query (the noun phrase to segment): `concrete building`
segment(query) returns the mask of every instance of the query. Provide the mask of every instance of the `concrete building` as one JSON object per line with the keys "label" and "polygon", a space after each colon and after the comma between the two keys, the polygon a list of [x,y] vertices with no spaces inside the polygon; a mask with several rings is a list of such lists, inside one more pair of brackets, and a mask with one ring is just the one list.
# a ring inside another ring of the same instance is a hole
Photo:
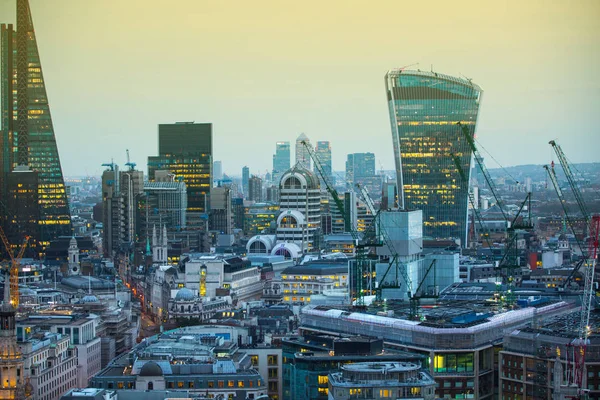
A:
{"label": "concrete building", "polygon": [[418,398],[425,400],[435,400],[435,382],[428,372],[422,371],[420,364],[408,362],[394,362],[372,363],[361,362],[343,365],[340,372],[336,372],[328,374],[329,390],[329,400],[348,400],[362,397],[375,400],[393,398],[399,400]]}
{"label": "concrete building", "polygon": [[263,181],[259,176],[253,175],[249,178],[248,185],[248,192],[247,199],[251,201],[259,202],[263,201]]}
{"label": "concrete building", "polygon": [[267,394],[270,400],[283,400],[283,365],[282,348],[273,346],[260,344],[258,345],[242,346],[242,350],[250,357],[252,365],[265,380],[267,388]]}
{"label": "concrete building", "polygon": [[250,204],[244,207],[244,226],[243,230],[245,235],[250,236],[261,234],[274,234],[276,230],[276,221],[280,211],[280,205],[272,202],[265,202],[263,203],[258,203]]}
{"label": "concrete building", "polygon": [[454,398],[468,392],[476,399],[491,399],[498,385],[496,360],[495,355],[500,349],[504,335],[510,332],[524,327],[535,321],[571,312],[575,305],[561,301],[549,301],[544,303],[528,305],[509,311],[502,311],[500,302],[490,313],[489,301],[468,302],[452,301],[436,304],[435,308],[419,307],[418,320],[410,320],[410,307],[404,302],[388,301],[382,306],[373,307],[365,312],[354,312],[322,306],[308,306],[302,309],[300,316],[300,331],[334,335],[354,335],[381,338],[387,346],[415,352],[424,355],[429,362],[427,368],[436,381],[436,396]]}
{"label": "concrete building", "polygon": [[0,358],[0,395],[2,399],[6,399],[29,398],[32,393],[32,388],[25,388],[25,358],[21,349],[17,344],[15,326],[16,328],[15,319],[16,311],[12,305],[10,299],[10,283],[7,275],[5,275],[3,304],[0,309],[0,351],[2,355]]}
{"label": "concrete building", "polygon": [[281,286],[283,293],[283,301],[289,303],[300,303],[309,304],[311,300],[311,296],[335,290],[340,290],[347,291],[349,279],[348,260],[320,260],[306,263],[302,265],[296,265],[285,269],[281,274]]}
{"label": "concrete building", "polygon": [[231,235],[233,228],[233,222],[232,195],[230,188],[226,186],[222,186],[213,188],[211,194],[211,208],[209,216],[209,229],[226,235]]}
{"label": "concrete building", "polygon": [[224,326],[193,326],[166,332],[149,339],[135,347],[132,351],[117,358],[90,381],[91,388],[115,390],[119,393],[136,390],[187,392],[192,397],[203,396],[215,398],[257,398],[266,394],[267,390],[264,378],[253,368],[250,357],[239,348],[238,343],[243,344],[248,341],[247,330]]}
{"label": "concrete building", "polygon": [[69,341],[69,346],[76,349],[73,353],[77,360],[76,387],[86,387],[88,382],[101,368],[101,338],[97,336],[96,327],[102,323],[100,317],[95,315],[71,313],[44,313],[31,315],[27,318],[17,322],[17,339],[21,342],[26,342],[34,337],[46,334],[55,334],[66,335]]}
{"label": "concrete building", "polygon": [[320,188],[318,178],[308,169],[299,163],[284,174],[280,182],[280,214],[277,220],[277,238],[278,242],[293,244],[300,248],[301,252],[310,251],[313,247],[320,228]]}

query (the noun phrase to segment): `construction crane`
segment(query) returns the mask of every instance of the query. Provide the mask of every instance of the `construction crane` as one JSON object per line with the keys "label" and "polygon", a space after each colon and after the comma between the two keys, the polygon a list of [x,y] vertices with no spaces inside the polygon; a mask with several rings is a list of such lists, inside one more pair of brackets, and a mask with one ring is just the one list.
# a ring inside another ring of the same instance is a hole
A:
{"label": "construction crane", "polygon": [[304,147],[312,160],[317,171],[325,185],[327,191],[330,195],[343,218],[345,225],[350,227],[350,232],[354,244],[355,252],[354,268],[349,275],[355,277],[351,281],[350,292],[351,302],[354,297],[356,300],[355,305],[359,307],[364,306],[363,274],[366,269],[365,264],[366,255],[365,252],[365,245],[361,241],[357,232],[351,221],[349,214],[345,209],[343,202],[340,199],[336,189],[332,185],[320,161],[311,146],[304,139],[301,143]]}
{"label": "construction crane", "polygon": [[586,259],[584,268],[585,276],[584,290],[581,307],[581,312],[578,333],[578,338],[572,342],[574,349],[574,363],[573,384],[582,389],[583,376],[586,372],[585,363],[585,358],[587,346],[589,342],[590,327],[589,326],[590,314],[592,307],[592,301],[594,289],[594,275],[598,253],[600,226],[600,215],[594,215],[591,219],[589,230],[590,234],[587,249]]}
{"label": "construction crane", "polygon": [[[583,246],[575,233],[575,224],[568,209],[568,207],[561,188],[560,188],[554,167],[554,162],[552,162],[550,167],[547,165],[542,166],[546,171],[554,188],[565,215],[565,218],[574,236],[577,245],[579,249],[583,252]],[[563,284],[563,288],[567,287],[581,267],[586,258],[584,256],[575,266]]]}
{"label": "construction crane", "polygon": [[497,190],[485,165],[472,136],[467,126],[457,122],[457,126],[458,124],[462,130],[464,136],[471,149],[475,159],[480,168],[486,182],[503,216],[504,221],[508,222],[509,218],[505,212],[503,206],[502,202],[498,194],[497,195]]}
{"label": "construction crane", "polygon": [[[408,275],[405,263],[399,263],[399,256],[391,240],[390,239],[386,229],[381,222],[381,210],[376,211],[375,208],[374,203],[365,187],[359,184],[356,184],[360,194],[368,209],[374,216],[375,235],[377,239],[376,242],[379,246],[383,240],[390,253],[388,266],[379,280],[379,284],[376,290],[376,301],[382,301],[382,293],[384,288],[389,289],[400,288],[398,273],[399,271],[407,286],[407,294],[410,299],[412,292],[412,282]],[[396,275],[393,285],[387,284],[383,286],[384,283],[393,266],[395,266],[394,270]]]}
{"label": "construction crane", "polygon": [[[491,252],[492,245],[489,239],[489,234],[485,232],[485,227],[481,215],[477,206],[475,200],[473,192],[469,191],[468,198],[472,208],[473,213],[483,231],[482,235],[488,247]],[[461,178],[468,183],[468,178],[463,169],[460,161],[459,157],[454,154],[450,154],[452,158]]]}
{"label": "construction crane", "polygon": [[[590,222],[590,216],[587,210],[587,207],[584,200],[578,185],[575,181],[574,175],[572,171],[571,167],[561,147],[552,139],[549,143],[553,148],[559,160],[577,203],[580,211],[583,216],[586,227],[587,228]],[[584,232],[585,237],[586,232]]]}
{"label": "construction crane", "polygon": [[2,228],[0,226],[0,237],[7,251],[11,260],[11,264],[8,276],[8,279],[10,279],[10,295],[11,299],[10,302],[13,307],[18,308],[19,302],[19,288],[18,283],[20,262],[23,256],[25,250],[27,246],[29,240],[29,236],[26,236],[17,255],[15,256],[12,248]]}
{"label": "construction crane", "polygon": [[[588,337],[590,332],[589,322],[594,292],[594,280],[595,268],[598,255],[598,241],[600,230],[600,215],[590,216],[580,190],[576,182],[570,165],[561,147],[553,140],[548,143],[553,147],[558,157],[564,172],[585,222],[585,228],[589,234],[587,247],[582,247],[578,239],[577,242],[582,252],[584,272],[584,287],[581,305],[580,318],[578,329],[578,338],[572,342],[574,354],[574,369],[571,376],[573,381],[567,383],[581,388],[585,372],[585,354],[589,341]],[[556,178],[554,167],[551,173],[547,165],[543,167],[547,170],[558,195],[567,219],[576,238],[573,220],[568,216],[566,204]]]}
{"label": "construction crane", "polygon": [[130,171],[134,171],[137,164],[133,162],[130,161],[130,158],[129,149],[126,149],[126,155],[127,163],[126,161],[125,165],[128,166]]}

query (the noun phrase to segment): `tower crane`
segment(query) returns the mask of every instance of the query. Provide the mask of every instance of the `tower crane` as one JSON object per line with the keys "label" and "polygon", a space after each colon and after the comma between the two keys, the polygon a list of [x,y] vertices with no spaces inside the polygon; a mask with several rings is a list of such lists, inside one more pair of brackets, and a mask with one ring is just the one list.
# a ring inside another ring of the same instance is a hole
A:
{"label": "tower crane", "polygon": [[[553,148],[557,155],[584,220],[586,229],[589,234],[587,247],[582,247],[579,241],[577,242],[581,249],[584,261],[582,264],[584,268],[584,287],[581,305],[580,318],[579,325],[577,331],[579,337],[572,342],[574,349],[574,369],[572,376],[573,382],[567,382],[581,388],[584,379],[585,369],[585,356],[590,331],[589,322],[593,296],[595,267],[598,255],[598,241],[600,230],[600,215],[595,215],[591,217],[588,213],[586,205],[580,190],[575,181],[570,164],[560,146],[552,139],[549,143]],[[553,167],[551,173],[548,166],[544,166],[548,172],[564,210],[567,220],[573,229],[573,222],[567,213],[567,208],[559,186],[557,181],[555,172]]]}
{"label": "tower crane", "polygon": [[366,257],[365,250],[365,244],[361,242],[359,235],[352,223],[349,214],[345,209],[343,202],[340,199],[336,189],[334,188],[321,163],[311,146],[306,140],[300,142],[305,148],[311,159],[313,160],[315,168],[320,176],[326,187],[327,192],[329,193],[343,218],[346,226],[350,226],[350,231],[354,245],[356,255],[353,271],[349,271],[349,275],[354,277],[350,289],[350,297],[356,299],[356,306],[363,307],[364,303],[363,274],[365,270],[365,261]]}
{"label": "tower crane", "polygon": [[486,182],[491,191],[493,196],[497,203],[503,216],[504,222],[505,220],[508,224],[509,218],[505,212],[503,206],[502,202],[498,194],[497,195],[497,190],[485,165],[480,154],[472,136],[471,135],[467,126],[457,122],[457,125],[459,125],[467,142],[473,153],[475,159],[478,164]]}
{"label": "tower crane", "polygon": [[135,163],[130,161],[130,158],[129,149],[126,149],[126,153],[127,163],[126,161],[125,165],[128,166],[130,171],[134,171],[137,164]]}
{"label": "tower crane", "polygon": [[0,237],[7,251],[11,260],[11,264],[9,273],[10,285],[10,291],[11,303],[13,307],[18,308],[19,302],[19,295],[18,278],[20,262],[23,256],[25,250],[27,246],[29,240],[29,236],[26,236],[17,255],[15,256],[10,244],[2,228],[0,226]]}

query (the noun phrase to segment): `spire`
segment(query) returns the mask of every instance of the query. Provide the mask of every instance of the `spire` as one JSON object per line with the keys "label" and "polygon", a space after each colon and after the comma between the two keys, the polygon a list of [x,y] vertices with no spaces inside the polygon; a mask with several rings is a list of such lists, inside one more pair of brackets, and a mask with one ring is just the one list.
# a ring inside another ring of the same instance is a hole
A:
{"label": "spire", "polygon": [[152,242],[152,247],[156,247],[157,245],[156,227],[157,226],[153,225]]}
{"label": "spire", "polygon": [[12,305],[10,301],[10,275],[8,271],[8,269],[5,274],[4,291],[3,306],[3,310],[7,310],[12,307]]}
{"label": "spire", "polygon": [[[167,247],[168,243],[167,238],[167,230],[166,225],[167,224],[163,225],[163,234],[162,243],[164,247]],[[166,252],[166,249],[165,250]]]}

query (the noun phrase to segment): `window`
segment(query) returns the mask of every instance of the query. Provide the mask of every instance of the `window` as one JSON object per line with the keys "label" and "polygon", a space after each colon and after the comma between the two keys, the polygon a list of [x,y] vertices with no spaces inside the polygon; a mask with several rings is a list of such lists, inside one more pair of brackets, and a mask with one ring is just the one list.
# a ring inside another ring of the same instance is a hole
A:
{"label": "window", "polygon": [[167,388],[172,388],[170,389],[174,388],[174,382],[170,381],[172,382],[167,382]]}
{"label": "window", "polygon": [[271,392],[278,392],[278,382],[276,381],[270,381],[268,385],[268,391]]}
{"label": "window", "polygon": [[218,387],[220,388],[224,388],[224,382],[223,380],[219,380],[218,383]]}
{"label": "window", "polygon": [[[384,398],[388,398],[391,397],[391,390],[389,389],[380,389],[380,397]],[[351,390],[352,392],[352,389]]]}
{"label": "window", "polygon": [[214,388],[214,381],[211,380],[207,382],[207,387],[210,388]]}
{"label": "window", "polygon": [[258,366],[259,362],[259,356],[257,355],[252,355],[251,358],[251,362],[253,366]]}
{"label": "window", "polygon": [[278,365],[278,355],[268,355],[268,365]]}
{"label": "window", "polygon": [[319,375],[318,378],[318,384],[320,385],[324,385],[328,384],[328,376],[326,375]]}
{"label": "window", "polygon": [[229,380],[228,383],[228,387],[234,387],[234,382],[233,380]]}
{"label": "window", "polygon": [[177,387],[179,388],[183,388],[184,384],[184,382],[180,381],[177,383]]}
{"label": "window", "polygon": [[123,389],[124,387],[124,383],[122,382],[117,382],[117,389]]}
{"label": "window", "polygon": [[194,388],[194,386],[195,386],[193,381],[189,381],[191,382],[188,382],[188,388]]}
{"label": "window", "polygon": [[242,380],[238,381],[238,388],[243,388],[245,387],[244,382],[245,381],[240,381]]}
{"label": "window", "polygon": [[277,378],[278,376],[278,369],[276,368],[269,368],[268,371],[268,378]]}

